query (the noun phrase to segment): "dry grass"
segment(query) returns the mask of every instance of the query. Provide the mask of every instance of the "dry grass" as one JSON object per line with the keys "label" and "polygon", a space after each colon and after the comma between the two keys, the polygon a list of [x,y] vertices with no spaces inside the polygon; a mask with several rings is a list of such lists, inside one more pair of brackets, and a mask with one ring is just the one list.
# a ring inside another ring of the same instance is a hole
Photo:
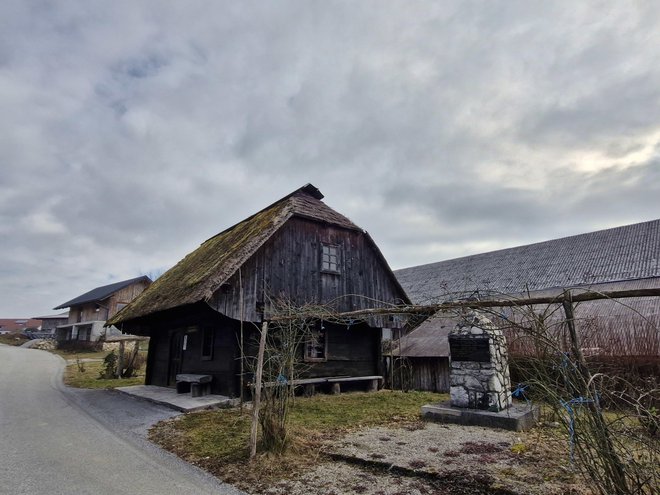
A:
{"label": "dry grass", "polygon": [[98,359],[102,360],[108,353],[108,351],[76,351],[57,349],[53,349],[48,351],[54,354],[56,354],[68,361],[79,359]]}
{"label": "dry grass", "polygon": [[[569,466],[567,438],[561,427],[538,427],[529,432],[513,434],[513,441],[507,446],[485,443],[486,437],[467,432],[453,453],[455,458],[446,455],[444,443],[421,444],[420,449],[405,455],[403,446],[424,426],[419,417],[421,404],[446,400],[447,395],[416,392],[401,392],[381,391],[373,393],[351,393],[338,396],[320,395],[310,398],[297,398],[291,413],[289,448],[283,456],[260,454],[254,463],[248,462],[249,411],[229,410],[209,411],[181,416],[158,424],[150,432],[150,439],[186,460],[249,493],[287,494],[356,493],[391,493],[384,489],[393,473],[379,471],[378,463],[389,465],[394,462],[415,471],[435,471],[424,466],[429,452],[441,457],[442,465],[450,465],[442,490],[435,486],[439,479],[420,475],[404,482],[426,486],[410,493],[528,493],[524,487],[532,488],[541,484],[553,494],[579,494],[592,493],[587,489],[579,489],[581,477]],[[367,448],[364,454],[365,465],[360,468],[337,461],[332,454],[334,447],[365,438],[364,433],[379,427],[387,429],[390,433],[381,433]],[[491,486],[509,487],[490,492],[474,481],[454,479],[465,463],[465,458],[477,463],[476,472],[488,465],[495,479]],[[348,486],[361,476],[368,475],[384,480],[362,492]],[[335,480],[326,480],[312,491],[310,484],[321,473],[334,473]],[[386,458],[387,453],[373,444],[396,450],[395,458]],[[508,459],[510,466],[503,467],[493,462],[501,457]]]}
{"label": "dry grass", "polygon": [[380,391],[371,393],[351,393],[338,396],[320,395],[309,398],[297,398],[290,413],[290,425],[289,448],[283,456],[261,454],[256,462],[249,464],[247,447],[249,435],[250,419],[247,410],[243,414],[238,410],[223,410],[190,414],[160,423],[151,430],[150,439],[190,462],[207,470],[224,480],[241,488],[260,492],[276,480],[290,478],[308,468],[317,464],[322,457],[321,448],[323,442],[337,438],[348,432],[371,426],[401,425],[418,423],[420,408],[424,404],[446,400],[448,395],[422,392],[402,392]]}
{"label": "dry grass", "polygon": [[[68,386],[79,388],[104,389],[143,384],[145,378],[143,373],[136,377],[124,379],[99,379],[99,374],[103,366],[103,361],[97,361],[93,362],[85,362],[80,364],[85,370],[81,372],[77,364],[75,363],[67,365],[64,375],[64,383]],[[102,354],[107,356],[107,353]]]}

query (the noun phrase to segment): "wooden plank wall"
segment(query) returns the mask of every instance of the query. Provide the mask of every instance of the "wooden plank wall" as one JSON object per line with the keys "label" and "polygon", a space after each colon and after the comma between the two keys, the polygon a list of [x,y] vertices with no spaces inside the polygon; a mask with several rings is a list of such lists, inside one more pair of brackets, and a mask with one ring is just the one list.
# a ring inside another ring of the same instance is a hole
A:
{"label": "wooden plank wall", "polygon": [[[96,311],[97,306],[91,302],[87,304],[72,306],[69,310],[69,316],[68,323],[70,324],[79,322],[94,321],[101,321],[105,320],[106,312],[103,308]],[[82,311],[82,317],[79,319],[79,312]]]}
{"label": "wooden plank wall", "polygon": [[[238,333],[237,322],[225,318],[213,324],[207,323],[187,330],[187,348],[183,353],[182,373],[205,374],[213,376],[212,389],[213,393],[229,396],[239,396],[238,383],[239,364],[240,352],[237,337]],[[213,332],[213,354],[211,360],[202,360],[202,336],[205,327]]]}
{"label": "wooden plank wall", "polygon": [[328,376],[368,376],[381,374],[378,349],[380,345],[380,330],[372,328],[365,324],[348,327],[324,322],[327,339],[327,357],[326,361],[314,363],[303,363],[305,370],[302,376],[310,378]]}
{"label": "wooden plank wall", "polygon": [[[238,396],[239,349],[238,340],[239,323],[222,316],[203,303],[199,303],[154,317],[149,324],[150,343],[147,375],[149,379],[149,384],[161,386],[174,386],[168,383],[170,365],[171,337],[174,332],[181,331],[187,336],[186,350],[182,352],[181,373],[208,374],[213,376],[212,393],[230,396]],[[201,350],[202,333],[204,328],[212,328],[214,335],[212,360],[201,360]],[[142,332],[147,331],[146,326],[142,326]]]}
{"label": "wooden plank wall", "polygon": [[[216,292],[211,303],[216,310],[232,318],[248,321],[260,321],[262,316],[258,311],[258,303],[268,303],[268,297],[285,297],[299,305],[310,303],[329,305],[339,311],[346,311],[374,307],[374,301],[397,303],[401,296],[394,282],[362,232],[338,228],[299,218],[293,218],[272,238],[229,280],[227,285]],[[342,271],[339,275],[321,272],[321,243],[340,246]],[[386,327],[394,326],[388,316],[380,318],[375,326]],[[243,313],[240,307],[240,291],[243,287]],[[337,299],[341,295],[350,295]],[[266,307],[267,314],[271,311]]]}
{"label": "wooden plank wall", "polygon": [[[450,385],[449,368],[449,359],[445,357],[438,358],[406,358],[409,364],[404,367],[403,373],[399,373],[399,366],[395,364],[395,372],[393,375],[393,388],[398,390],[402,389],[402,379],[404,383],[403,389],[438,392],[444,393],[449,392]],[[386,372],[389,379],[390,374],[389,369]]]}
{"label": "wooden plank wall", "polygon": [[117,312],[117,304],[119,303],[128,304],[146,289],[150,284],[148,281],[142,280],[123,288],[116,292],[103,304],[109,308],[109,314],[107,318],[114,316]]}

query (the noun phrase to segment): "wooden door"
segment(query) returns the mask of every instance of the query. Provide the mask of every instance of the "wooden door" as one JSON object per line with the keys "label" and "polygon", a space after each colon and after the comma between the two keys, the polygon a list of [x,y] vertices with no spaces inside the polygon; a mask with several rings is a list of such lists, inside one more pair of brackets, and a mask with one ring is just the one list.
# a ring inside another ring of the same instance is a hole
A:
{"label": "wooden door", "polygon": [[176,386],[176,375],[181,373],[182,368],[183,356],[184,330],[176,330],[171,334],[170,341],[170,358],[169,362],[168,385],[172,387]]}

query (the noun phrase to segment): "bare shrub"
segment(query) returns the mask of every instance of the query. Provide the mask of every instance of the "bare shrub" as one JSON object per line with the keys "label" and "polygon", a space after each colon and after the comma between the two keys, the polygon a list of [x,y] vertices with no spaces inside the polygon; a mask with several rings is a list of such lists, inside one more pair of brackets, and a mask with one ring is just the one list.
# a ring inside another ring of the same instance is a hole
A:
{"label": "bare shrub", "polygon": [[[510,334],[519,337],[518,346],[524,357],[515,359],[512,374],[528,386],[528,398],[546,404],[551,410],[552,419],[559,422],[566,434],[569,454],[572,461],[592,482],[595,489],[602,495],[618,494],[637,495],[656,493],[660,480],[660,448],[651,433],[658,420],[653,408],[660,398],[655,380],[641,380],[632,373],[622,373],[621,359],[615,367],[594,357],[585,357],[585,342],[578,331],[569,293],[562,302],[566,317],[560,320],[553,314],[557,307],[541,312],[538,308],[518,307],[516,315],[507,320]],[[593,322],[588,322],[589,340],[593,343],[598,329]]]}
{"label": "bare shrub", "polygon": [[[289,444],[287,432],[288,415],[295,392],[295,382],[308,366],[303,361],[302,347],[310,337],[312,320],[294,317],[300,310],[288,301],[280,300],[271,303],[279,315],[291,316],[270,325],[265,344],[262,377],[261,405],[258,418],[261,429],[261,447],[268,452],[282,453]],[[257,365],[256,360],[251,359],[246,362],[248,368],[255,373]]]}

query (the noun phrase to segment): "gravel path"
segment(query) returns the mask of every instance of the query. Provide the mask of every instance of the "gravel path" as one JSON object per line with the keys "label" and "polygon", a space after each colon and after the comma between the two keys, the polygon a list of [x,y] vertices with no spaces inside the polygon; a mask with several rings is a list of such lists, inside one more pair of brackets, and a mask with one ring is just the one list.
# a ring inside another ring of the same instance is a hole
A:
{"label": "gravel path", "polygon": [[420,423],[419,427],[406,429],[372,428],[349,434],[342,439],[327,445],[324,451],[336,460],[322,464],[293,480],[282,481],[263,492],[272,495],[327,495],[354,494],[377,495],[427,495],[432,494],[455,495],[474,495],[485,494],[512,495],[578,494],[582,492],[571,484],[554,478],[551,472],[539,467],[544,461],[524,454],[534,440],[523,433],[477,427]]}

